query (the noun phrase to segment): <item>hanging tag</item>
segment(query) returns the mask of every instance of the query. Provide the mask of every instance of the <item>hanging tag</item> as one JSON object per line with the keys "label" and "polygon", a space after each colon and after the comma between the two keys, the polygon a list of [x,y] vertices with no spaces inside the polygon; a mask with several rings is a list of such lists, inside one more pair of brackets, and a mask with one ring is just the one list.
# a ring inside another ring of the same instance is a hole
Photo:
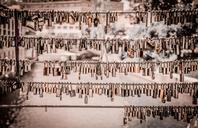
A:
{"label": "hanging tag", "polygon": [[33,94],[36,95],[37,93],[37,88],[35,87],[33,87]]}
{"label": "hanging tag", "polygon": [[126,126],[127,124],[127,118],[125,116],[123,119],[123,125]]}
{"label": "hanging tag", "polygon": [[43,95],[43,88],[41,86],[40,90],[39,94],[40,92],[40,96],[42,99]]}
{"label": "hanging tag", "polygon": [[197,105],[197,98],[195,92],[194,93],[192,99],[192,103],[195,105]]}
{"label": "hanging tag", "polygon": [[47,112],[47,107],[45,107],[45,112]]}
{"label": "hanging tag", "polygon": [[26,100],[30,99],[29,98],[27,94],[26,96]]}
{"label": "hanging tag", "polygon": [[85,95],[84,102],[86,104],[88,104],[88,97],[89,96]]}
{"label": "hanging tag", "polygon": [[195,119],[194,126],[195,127],[197,127],[198,125],[198,119]]}
{"label": "hanging tag", "polygon": [[96,17],[94,19],[94,27],[97,27],[99,23],[100,22],[98,17],[96,13]]}
{"label": "hanging tag", "polygon": [[191,128],[190,123],[188,123],[187,128]]}

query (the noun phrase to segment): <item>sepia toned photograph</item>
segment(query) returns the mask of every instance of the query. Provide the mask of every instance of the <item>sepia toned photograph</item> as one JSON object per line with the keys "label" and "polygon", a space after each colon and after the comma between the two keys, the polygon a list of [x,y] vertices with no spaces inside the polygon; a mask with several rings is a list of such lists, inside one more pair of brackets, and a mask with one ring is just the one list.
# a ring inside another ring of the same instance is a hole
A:
{"label": "sepia toned photograph", "polygon": [[198,0],[0,0],[0,128],[198,128]]}

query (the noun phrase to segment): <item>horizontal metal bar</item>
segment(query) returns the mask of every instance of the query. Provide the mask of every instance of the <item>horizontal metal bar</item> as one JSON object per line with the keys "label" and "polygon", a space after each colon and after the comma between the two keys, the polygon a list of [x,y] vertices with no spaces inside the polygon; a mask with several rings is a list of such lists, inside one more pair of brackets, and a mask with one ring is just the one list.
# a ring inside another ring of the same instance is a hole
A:
{"label": "horizontal metal bar", "polygon": [[183,83],[177,82],[161,83],[155,83],[157,82],[153,83],[145,83],[147,84],[143,83],[127,83],[121,82],[123,83],[111,83],[113,82],[109,83],[101,83],[85,82],[84,83],[82,82],[77,83],[71,82],[51,82],[39,81],[41,82],[37,81],[31,81],[33,82],[29,81],[25,81],[21,80],[20,82],[25,83],[25,84],[28,83],[43,84],[50,84],[61,85],[65,85],[63,84],[68,85],[118,85],[116,86],[121,85],[128,85],[126,86],[135,85],[141,86],[150,85],[176,85],[174,84],[179,85],[185,85],[189,84],[194,85],[192,84],[197,84],[197,82],[181,82]]}
{"label": "horizontal metal bar", "polygon": [[[34,10],[17,10],[17,12],[23,12],[38,13],[60,13],[58,12],[70,13],[72,12],[82,14],[86,13],[91,14],[100,14],[115,13],[123,14],[128,13],[146,13],[150,12],[157,13],[161,13],[176,12],[185,12],[183,11],[187,12],[198,11],[198,9],[172,9],[168,10],[157,10],[141,11],[137,10],[139,11],[70,11],[54,10],[40,10],[42,11]],[[15,10],[10,9],[8,10],[3,10],[4,12],[8,12],[13,13],[11,12]]]}
{"label": "horizontal metal bar", "polygon": [[[21,38],[28,39],[37,39],[46,40],[50,39],[59,40],[82,40],[84,39],[88,41],[115,41],[119,40],[124,41],[133,41],[133,39],[118,39],[120,38],[110,39],[111,38],[107,39],[102,39],[86,38],[80,38],[74,39],[70,38],[58,37],[52,37],[36,36],[22,36],[19,38],[23,39]],[[168,39],[182,39],[183,37],[190,38],[196,38],[194,39],[198,38],[198,36],[196,35],[194,36],[189,36],[177,37],[173,37],[163,38],[165,37],[161,38],[152,38],[154,39],[148,38],[148,39],[152,40],[153,42],[153,40]],[[14,36],[10,36],[4,35],[2,36],[0,36],[0,38],[13,38],[14,40]],[[146,39],[142,39],[140,40],[144,40]]]}
{"label": "horizontal metal bar", "polygon": [[123,108],[127,106],[110,106],[96,105],[97,106],[88,105],[84,106],[86,105],[0,105],[0,108],[47,108],[45,107],[50,108]]}
{"label": "horizontal metal bar", "polygon": [[181,107],[179,108],[185,107],[183,108],[189,107],[193,108],[194,107],[196,108],[197,106],[134,106],[130,105],[128,106],[124,105],[116,106],[112,106],[96,105],[0,105],[0,108],[120,108],[135,107],[145,107],[143,108],[148,107],[148,108],[151,107],[157,108],[162,107]]}
{"label": "horizontal metal bar", "polygon": [[[151,61],[135,62],[118,62],[114,61],[110,62],[101,62],[96,60],[95,62],[94,60],[88,61],[83,61],[79,60],[73,61],[63,61],[55,60],[57,61],[43,60],[19,60],[22,61],[33,63],[51,63],[49,64],[53,63],[56,64],[60,63],[64,63],[64,62],[68,64],[74,64],[72,63],[79,64],[102,64],[100,65],[107,64],[134,64],[138,65],[139,63],[139,65],[150,64],[161,64],[170,63],[175,64],[184,63],[182,64],[189,63],[198,63],[198,60],[197,59],[193,60],[190,59],[186,60],[185,59],[183,60],[167,61],[161,61],[157,62]],[[11,61],[15,62],[15,60],[13,59],[0,59],[0,61],[8,62]]]}

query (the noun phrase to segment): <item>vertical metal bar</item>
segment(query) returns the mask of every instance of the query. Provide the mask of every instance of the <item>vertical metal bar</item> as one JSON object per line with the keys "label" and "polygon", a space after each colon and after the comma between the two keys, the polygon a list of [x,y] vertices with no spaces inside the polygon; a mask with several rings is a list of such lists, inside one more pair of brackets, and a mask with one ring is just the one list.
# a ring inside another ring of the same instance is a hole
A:
{"label": "vertical metal bar", "polygon": [[106,13],[106,18],[105,16],[106,20],[105,33],[106,35],[108,33],[108,29],[109,21],[109,13]]}
{"label": "vertical metal bar", "polygon": [[19,25],[18,19],[19,21],[18,16],[18,12],[16,9],[14,13],[15,23],[15,52],[16,66],[16,76],[18,80],[20,77],[20,72],[19,57],[19,48],[18,44],[19,42],[19,28],[18,23]]}

